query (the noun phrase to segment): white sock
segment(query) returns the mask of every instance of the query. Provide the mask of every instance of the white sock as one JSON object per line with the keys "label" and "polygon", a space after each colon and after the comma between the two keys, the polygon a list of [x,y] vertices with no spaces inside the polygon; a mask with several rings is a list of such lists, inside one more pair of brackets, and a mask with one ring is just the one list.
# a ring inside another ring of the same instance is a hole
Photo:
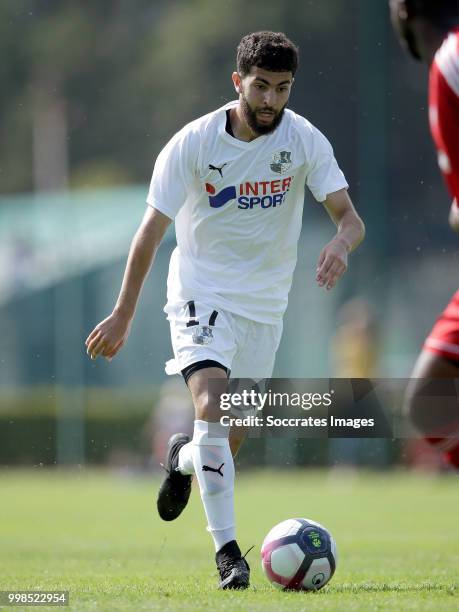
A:
{"label": "white sock", "polygon": [[229,428],[217,423],[210,423],[196,419],[194,426],[193,445],[193,458],[194,470],[199,484],[201,496],[208,523],[207,529],[212,535],[217,552],[228,542],[235,539],[234,500],[234,464],[228,440]]}
{"label": "white sock", "polygon": [[185,475],[189,475],[194,474],[193,455],[193,441],[190,442],[182,446],[179,452],[178,461],[178,470],[181,474]]}

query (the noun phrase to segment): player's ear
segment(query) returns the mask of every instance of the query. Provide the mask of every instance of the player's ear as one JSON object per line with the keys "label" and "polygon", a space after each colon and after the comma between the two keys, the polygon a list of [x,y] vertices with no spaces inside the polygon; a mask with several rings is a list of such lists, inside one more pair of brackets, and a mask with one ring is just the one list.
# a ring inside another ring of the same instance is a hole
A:
{"label": "player's ear", "polygon": [[410,15],[410,11],[405,0],[390,0],[390,7],[393,15],[402,21],[406,21]]}
{"label": "player's ear", "polygon": [[241,92],[241,80],[240,76],[237,72],[233,72],[232,75],[232,79],[235,89],[238,94]]}

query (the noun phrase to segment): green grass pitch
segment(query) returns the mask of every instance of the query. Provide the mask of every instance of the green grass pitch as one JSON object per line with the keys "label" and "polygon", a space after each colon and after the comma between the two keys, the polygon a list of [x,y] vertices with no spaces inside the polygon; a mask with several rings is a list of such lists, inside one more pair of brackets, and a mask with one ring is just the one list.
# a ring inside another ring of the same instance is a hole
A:
{"label": "green grass pitch", "polygon": [[[196,488],[182,517],[170,524],[162,523],[154,511],[158,479],[90,471],[60,472],[7,470],[0,473],[0,589],[45,590],[70,590],[70,609],[79,610],[251,610],[341,610],[459,610],[458,586],[459,562],[459,475],[432,477],[390,472],[358,474],[355,478],[331,477],[326,471],[261,471],[241,474],[237,479],[236,497],[238,538],[243,550],[255,545],[248,558],[252,568],[252,587],[246,592],[218,592],[210,535],[205,532],[205,521]],[[327,526],[336,538],[339,556],[337,571],[330,584],[318,593],[285,593],[277,591],[267,583],[260,568],[259,551],[264,535],[277,522],[295,515],[315,519]]]}

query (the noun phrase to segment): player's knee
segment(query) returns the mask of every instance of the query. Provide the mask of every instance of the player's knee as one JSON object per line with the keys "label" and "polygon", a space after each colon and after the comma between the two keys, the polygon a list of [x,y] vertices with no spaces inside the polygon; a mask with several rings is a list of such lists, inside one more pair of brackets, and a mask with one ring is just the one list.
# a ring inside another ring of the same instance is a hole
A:
{"label": "player's knee", "polygon": [[194,402],[196,419],[211,422],[218,422],[222,414],[220,408],[220,400],[221,396],[227,389],[227,379],[215,379],[204,376],[194,376],[190,381],[190,388]]}
{"label": "player's knee", "polygon": [[218,422],[221,415],[219,407],[220,405],[220,395],[208,389],[202,389],[199,393],[195,394],[194,399],[195,411],[196,419],[211,422]]}
{"label": "player's knee", "polygon": [[405,412],[412,425],[426,438],[441,438],[454,429],[454,425],[457,421],[457,393],[454,378],[425,378],[423,379],[412,379],[407,389],[405,399]]}
{"label": "player's knee", "polygon": [[411,423],[415,423],[416,411],[416,406],[418,405],[419,395],[418,388],[414,381],[411,381],[405,393],[404,400],[404,413],[406,418],[408,418]]}
{"label": "player's knee", "polygon": [[422,382],[426,383],[421,379],[413,379],[410,383],[406,391],[404,401],[404,412],[410,423],[422,434],[427,434],[426,428],[427,426],[426,417],[429,422],[431,415],[426,414],[426,408],[425,395],[422,390]]}

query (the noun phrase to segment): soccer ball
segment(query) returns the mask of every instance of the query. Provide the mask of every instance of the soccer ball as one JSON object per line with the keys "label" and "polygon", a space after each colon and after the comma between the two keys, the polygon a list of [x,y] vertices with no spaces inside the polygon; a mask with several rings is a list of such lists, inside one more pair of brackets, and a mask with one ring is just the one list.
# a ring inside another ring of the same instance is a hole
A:
{"label": "soccer ball", "polygon": [[308,519],[296,518],[286,520],[273,527],[264,539],[261,551],[262,561],[262,567],[267,578],[276,587],[282,589],[305,590],[317,590],[323,587],[331,578],[335,571],[337,559],[336,543],[327,529],[318,523]]}

